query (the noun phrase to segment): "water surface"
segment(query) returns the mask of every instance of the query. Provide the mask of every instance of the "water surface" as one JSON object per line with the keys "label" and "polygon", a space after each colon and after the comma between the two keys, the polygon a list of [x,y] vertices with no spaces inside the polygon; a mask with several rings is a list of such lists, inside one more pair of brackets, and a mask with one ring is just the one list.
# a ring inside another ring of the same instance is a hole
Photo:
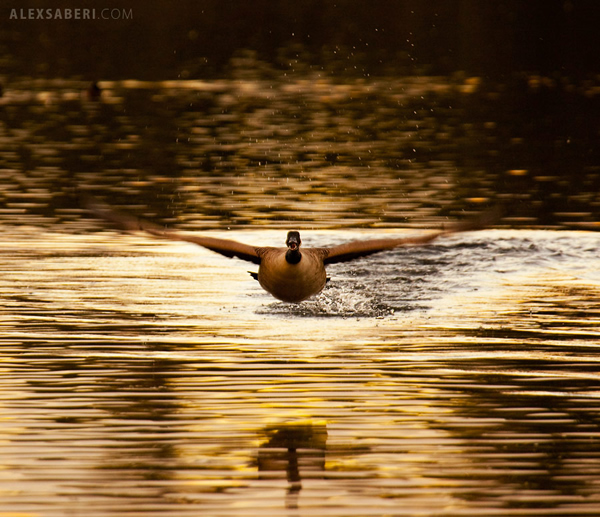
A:
{"label": "water surface", "polygon": [[[107,231],[77,235],[31,227],[5,228],[1,235],[0,394],[0,497],[5,515],[102,517],[110,515],[257,515],[334,515],[597,515],[600,504],[600,384],[598,351],[600,332],[600,236],[591,232],[491,230],[456,235],[422,248],[401,249],[330,269],[331,285],[315,299],[295,306],[273,300],[247,273],[247,263],[227,259],[189,244],[165,242]],[[257,244],[279,244],[284,235],[277,229],[211,232]],[[306,244],[333,244],[357,237],[357,232],[320,230],[305,235]],[[407,234],[410,230],[359,230],[360,238]]]}
{"label": "water surface", "polygon": [[[599,234],[583,230],[598,228],[598,89],[594,81],[574,85],[567,79],[524,77],[518,85],[485,84],[480,78],[403,77],[335,80],[317,76],[168,82],[102,81],[100,99],[88,100],[82,81],[25,79],[4,84],[0,114],[0,517],[193,516],[293,515],[465,515],[598,515],[600,506]],[[255,268],[184,243],[160,242],[141,235],[122,235],[89,215],[80,202],[82,192],[167,225],[261,245],[282,245],[287,228],[300,228],[305,245],[326,246],[357,238],[408,235],[502,205],[506,211],[492,229],[452,236],[421,248],[401,249],[329,268],[331,281],[321,296],[295,306],[274,301],[247,273]]]}

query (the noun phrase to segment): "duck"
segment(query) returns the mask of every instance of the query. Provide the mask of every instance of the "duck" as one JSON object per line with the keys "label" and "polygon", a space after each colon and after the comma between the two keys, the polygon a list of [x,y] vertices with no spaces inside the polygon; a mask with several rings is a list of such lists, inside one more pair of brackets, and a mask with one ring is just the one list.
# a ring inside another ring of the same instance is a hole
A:
{"label": "duck", "polygon": [[446,228],[421,235],[397,238],[387,238],[351,241],[330,247],[303,247],[299,230],[288,230],[284,247],[255,246],[227,239],[205,236],[190,232],[177,231],[112,208],[97,200],[88,200],[84,204],[95,215],[116,225],[122,230],[131,231],[141,231],[158,238],[193,243],[229,258],[237,258],[258,265],[258,272],[249,272],[252,277],[257,280],[262,288],[278,300],[290,303],[299,303],[315,296],[323,290],[328,281],[326,265],[348,262],[374,254],[391,250],[400,247],[425,245],[443,236],[459,232],[480,229],[484,226],[484,219],[456,223]]}

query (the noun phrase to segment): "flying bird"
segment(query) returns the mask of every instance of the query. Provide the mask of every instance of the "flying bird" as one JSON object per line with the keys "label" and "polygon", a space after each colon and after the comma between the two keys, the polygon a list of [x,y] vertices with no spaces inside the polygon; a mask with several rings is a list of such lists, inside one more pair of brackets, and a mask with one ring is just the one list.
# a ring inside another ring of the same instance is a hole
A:
{"label": "flying bird", "polygon": [[403,246],[425,245],[442,236],[458,232],[480,229],[484,226],[484,218],[455,224],[445,229],[413,237],[357,240],[331,247],[321,247],[303,248],[300,234],[296,229],[288,232],[284,247],[265,247],[249,245],[232,240],[203,236],[197,234],[173,230],[123,212],[115,210],[97,200],[88,200],[84,203],[91,212],[127,231],[143,231],[155,237],[178,241],[184,241],[193,243],[228,257],[234,257],[259,265],[258,273],[249,272],[260,284],[262,288],[276,298],[285,302],[296,303],[301,302],[321,292],[327,283],[326,265],[345,262]]}

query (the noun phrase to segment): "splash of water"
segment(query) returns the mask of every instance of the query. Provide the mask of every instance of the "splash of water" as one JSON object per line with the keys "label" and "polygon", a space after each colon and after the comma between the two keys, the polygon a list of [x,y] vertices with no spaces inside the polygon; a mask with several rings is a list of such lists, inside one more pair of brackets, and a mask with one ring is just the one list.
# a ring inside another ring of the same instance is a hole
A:
{"label": "splash of water", "polygon": [[328,287],[316,297],[298,304],[289,304],[278,302],[270,304],[260,311],[263,314],[273,314],[277,315],[309,317],[362,318],[382,318],[393,315],[396,309],[384,303],[375,292],[361,284],[349,285],[343,282]]}

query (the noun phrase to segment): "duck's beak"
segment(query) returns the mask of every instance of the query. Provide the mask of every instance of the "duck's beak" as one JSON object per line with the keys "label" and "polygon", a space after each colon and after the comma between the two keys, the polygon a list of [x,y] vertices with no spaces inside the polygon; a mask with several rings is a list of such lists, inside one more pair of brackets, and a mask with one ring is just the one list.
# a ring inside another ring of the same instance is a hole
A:
{"label": "duck's beak", "polygon": [[299,235],[298,235],[293,234],[289,235],[286,243],[289,249],[293,251],[297,250],[299,248],[300,244],[300,240]]}

